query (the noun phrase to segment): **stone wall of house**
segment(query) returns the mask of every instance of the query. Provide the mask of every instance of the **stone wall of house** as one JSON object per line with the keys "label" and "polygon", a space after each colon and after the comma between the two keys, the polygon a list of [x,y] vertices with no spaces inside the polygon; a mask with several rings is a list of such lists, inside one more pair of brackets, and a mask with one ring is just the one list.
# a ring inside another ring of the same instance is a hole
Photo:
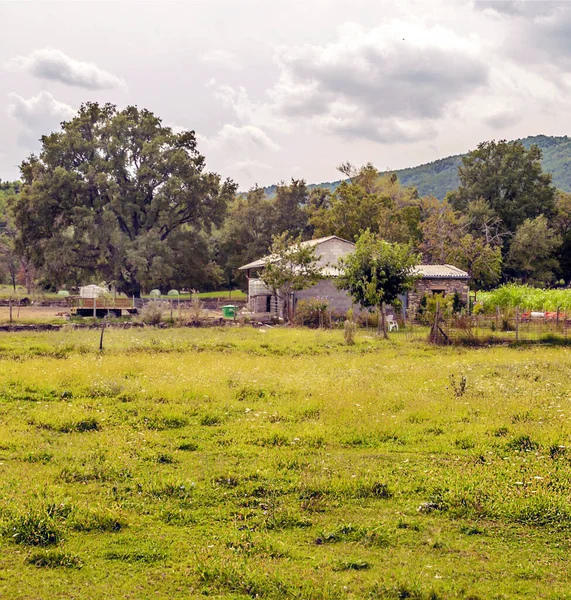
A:
{"label": "stone wall of house", "polygon": [[351,298],[346,291],[337,289],[331,279],[323,279],[313,286],[304,290],[295,292],[294,297],[294,304],[301,300],[305,300],[313,298],[322,298],[327,300],[329,307],[334,315],[343,316],[352,307],[353,303]]}
{"label": "stone wall of house", "polygon": [[425,295],[430,295],[434,293],[443,293],[446,295],[453,295],[456,291],[460,296],[462,303],[467,305],[468,301],[469,288],[468,281],[464,279],[424,278],[417,281],[413,289],[408,294],[408,303],[407,307],[409,315],[414,316],[418,309],[421,298]]}

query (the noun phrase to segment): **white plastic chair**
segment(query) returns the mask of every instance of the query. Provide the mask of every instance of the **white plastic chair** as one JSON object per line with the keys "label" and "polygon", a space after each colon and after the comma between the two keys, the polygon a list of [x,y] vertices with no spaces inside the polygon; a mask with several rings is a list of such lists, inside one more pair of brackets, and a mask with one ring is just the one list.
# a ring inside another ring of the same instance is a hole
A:
{"label": "white plastic chair", "polygon": [[398,323],[392,315],[388,315],[390,316],[387,316],[387,324],[389,332],[393,331],[394,330],[398,331],[399,330],[398,325]]}

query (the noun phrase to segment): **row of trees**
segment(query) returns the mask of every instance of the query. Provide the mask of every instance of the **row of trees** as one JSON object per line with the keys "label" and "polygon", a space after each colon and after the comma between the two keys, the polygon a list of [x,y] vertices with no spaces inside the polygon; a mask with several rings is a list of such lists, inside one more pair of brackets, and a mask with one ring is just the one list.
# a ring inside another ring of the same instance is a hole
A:
{"label": "row of trees", "polygon": [[502,280],[518,279],[532,284],[549,284],[559,279],[571,280],[571,195],[554,189],[549,175],[541,171],[539,148],[525,149],[520,142],[485,142],[464,158],[459,170],[460,186],[441,201],[433,197],[420,197],[415,188],[403,188],[394,174],[380,173],[370,164],[357,168],[347,163],[338,167],[347,179],[333,192],[317,187],[310,189],[302,179],[279,185],[271,198],[259,186],[239,195],[234,183],[208,171],[193,132],[175,133],[150,112],[132,106],[120,111],[114,106],[88,103],[58,132],[43,137],[40,155],[32,155],[21,164],[22,184],[0,184],[0,263],[5,279],[15,282],[18,275],[30,286],[35,279],[50,287],[73,286],[95,279],[109,281],[131,296],[151,287],[210,288],[239,284],[237,267],[266,254],[274,237],[284,233],[304,239],[334,234],[353,241],[366,230],[388,242],[405,243],[427,263],[452,263],[469,271],[478,290],[490,287]]}

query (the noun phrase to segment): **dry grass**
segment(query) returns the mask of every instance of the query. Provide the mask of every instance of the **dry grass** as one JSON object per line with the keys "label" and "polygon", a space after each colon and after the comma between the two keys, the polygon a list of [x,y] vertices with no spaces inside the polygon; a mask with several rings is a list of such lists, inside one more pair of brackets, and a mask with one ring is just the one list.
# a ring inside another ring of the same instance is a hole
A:
{"label": "dry grass", "polygon": [[[30,306],[25,306],[19,307],[16,305],[12,307],[12,317],[13,323],[36,323],[65,321],[65,317],[61,316],[62,314],[69,314],[69,308],[60,306],[56,307]],[[10,309],[6,306],[0,306],[0,323],[9,323],[10,317]]]}

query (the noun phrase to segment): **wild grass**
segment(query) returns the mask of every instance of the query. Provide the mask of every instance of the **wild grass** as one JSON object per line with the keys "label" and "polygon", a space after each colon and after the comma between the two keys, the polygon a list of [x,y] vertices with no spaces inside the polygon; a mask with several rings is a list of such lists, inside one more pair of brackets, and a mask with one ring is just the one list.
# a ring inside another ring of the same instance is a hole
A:
{"label": "wild grass", "polygon": [[483,302],[484,310],[489,312],[495,310],[497,307],[503,309],[513,309],[518,308],[526,310],[549,311],[555,311],[559,309],[566,311],[571,310],[571,289],[549,289],[535,288],[527,285],[507,284],[488,292],[481,292],[478,299]]}
{"label": "wild grass", "polygon": [[0,598],[187,598],[207,596],[222,598],[445,598],[569,598],[568,550],[571,531],[571,347],[434,348],[421,343],[382,340],[358,331],[353,345],[345,345],[343,331],[238,328],[199,330],[108,330],[104,352],[98,352],[98,332],[70,330],[28,334],[3,333],[0,342]]}

